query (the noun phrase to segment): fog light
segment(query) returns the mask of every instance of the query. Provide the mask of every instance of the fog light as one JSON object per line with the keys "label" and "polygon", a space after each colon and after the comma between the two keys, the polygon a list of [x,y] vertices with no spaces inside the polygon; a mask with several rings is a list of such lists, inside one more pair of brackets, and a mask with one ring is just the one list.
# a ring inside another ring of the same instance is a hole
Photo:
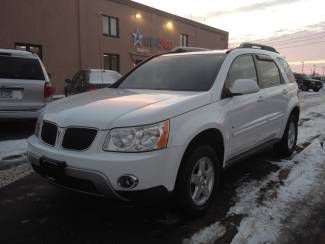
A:
{"label": "fog light", "polygon": [[130,189],[134,188],[138,185],[139,181],[137,177],[132,175],[124,175],[120,177],[117,182],[119,186],[126,189]]}

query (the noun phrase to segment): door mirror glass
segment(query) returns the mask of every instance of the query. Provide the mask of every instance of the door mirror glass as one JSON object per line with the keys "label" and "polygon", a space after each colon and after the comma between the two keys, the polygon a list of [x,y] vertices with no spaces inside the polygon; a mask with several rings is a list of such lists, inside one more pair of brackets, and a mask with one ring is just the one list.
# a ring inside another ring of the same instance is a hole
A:
{"label": "door mirror glass", "polygon": [[256,81],[252,79],[236,79],[233,84],[229,89],[230,92],[232,96],[236,96],[241,95],[255,93],[259,91],[259,87]]}

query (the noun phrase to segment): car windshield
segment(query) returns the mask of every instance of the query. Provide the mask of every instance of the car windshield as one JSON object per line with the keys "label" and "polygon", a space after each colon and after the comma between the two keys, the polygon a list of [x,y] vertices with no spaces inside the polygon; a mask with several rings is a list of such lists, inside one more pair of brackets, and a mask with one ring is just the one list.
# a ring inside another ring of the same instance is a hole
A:
{"label": "car windshield", "polygon": [[116,87],[126,89],[143,89],[164,90],[187,91],[206,91],[210,89],[219,71],[226,54],[217,54],[192,54],[164,55],[156,57],[141,65],[134,70],[127,76],[121,80],[122,81]]}
{"label": "car windshield", "polygon": [[15,57],[5,56],[0,56],[0,78],[13,79],[19,79],[40,80],[44,80],[45,78],[42,69],[38,60],[39,59],[32,58],[34,59],[28,58]]}

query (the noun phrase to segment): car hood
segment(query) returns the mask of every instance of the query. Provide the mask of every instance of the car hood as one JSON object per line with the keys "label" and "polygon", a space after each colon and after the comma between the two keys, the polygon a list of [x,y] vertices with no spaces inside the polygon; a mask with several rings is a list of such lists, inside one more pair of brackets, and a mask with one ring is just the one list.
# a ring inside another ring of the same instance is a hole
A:
{"label": "car hood", "polygon": [[106,130],[114,127],[144,125],[165,120],[205,105],[211,101],[211,95],[207,92],[186,92],[147,90],[138,90],[116,89],[106,88],[90,92],[76,95],[56,101],[46,106],[44,110],[44,120],[48,120],[57,123],[60,127],[75,126],[95,127],[99,129]]}

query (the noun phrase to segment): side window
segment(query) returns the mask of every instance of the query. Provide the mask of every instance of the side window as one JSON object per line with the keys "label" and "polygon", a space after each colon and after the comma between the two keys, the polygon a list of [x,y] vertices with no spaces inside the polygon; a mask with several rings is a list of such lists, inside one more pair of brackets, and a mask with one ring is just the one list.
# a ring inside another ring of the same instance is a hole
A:
{"label": "side window", "polygon": [[289,81],[289,82],[294,83],[296,82],[294,75],[288,63],[282,58],[277,58],[278,62],[280,63],[281,67],[286,75]]}
{"label": "side window", "polygon": [[261,60],[257,59],[257,64],[259,69],[260,81],[262,87],[265,88],[281,85],[281,78],[278,67],[277,66],[274,61],[270,60]]}
{"label": "side window", "polygon": [[84,76],[85,78],[84,72],[81,71],[79,72],[73,77],[71,86],[76,89],[81,88],[82,88],[84,84],[83,85],[84,81]]}
{"label": "side window", "polygon": [[257,77],[253,58],[251,55],[244,55],[237,57],[233,62],[229,70],[226,83],[224,88],[228,89],[232,86],[235,80],[240,79],[252,79],[256,81],[257,81]]}

